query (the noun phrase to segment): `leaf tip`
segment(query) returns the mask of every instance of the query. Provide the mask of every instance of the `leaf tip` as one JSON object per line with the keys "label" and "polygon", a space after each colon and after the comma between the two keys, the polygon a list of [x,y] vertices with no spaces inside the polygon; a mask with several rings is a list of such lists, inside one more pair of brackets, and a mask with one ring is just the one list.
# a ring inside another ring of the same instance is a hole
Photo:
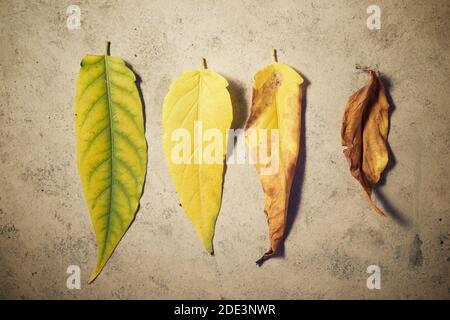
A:
{"label": "leaf tip", "polygon": [[263,263],[267,260],[272,256],[273,256],[275,252],[276,251],[272,248],[265,253],[264,254],[261,258],[256,261],[256,264],[259,266],[257,267],[261,267]]}
{"label": "leaf tip", "polygon": [[264,261],[263,257],[259,259],[255,262],[258,267],[261,267],[263,263],[265,260]]}
{"label": "leaf tip", "polygon": [[363,193],[366,199],[370,206],[373,210],[376,213],[383,218],[386,218],[386,214],[379,208],[378,207],[373,201],[368,191],[363,188]]}
{"label": "leaf tip", "polygon": [[88,284],[92,284],[96,279],[98,276],[100,272],[96,270],[90,277],[88,281]]}
{"label": "leaf tip", "polygon": [[212,241],[207,242],[209,243],[204,243],[204,247],[208,254],[212,256],[214,256],[214,251],[212,243]]}
{"label": "leaf tip", "polygon": [[91,275],[88,281],[88,284],[90,284],[94,282],[102,271],[106,263],[106,261],[103,261],[98,263],[95,270]]}

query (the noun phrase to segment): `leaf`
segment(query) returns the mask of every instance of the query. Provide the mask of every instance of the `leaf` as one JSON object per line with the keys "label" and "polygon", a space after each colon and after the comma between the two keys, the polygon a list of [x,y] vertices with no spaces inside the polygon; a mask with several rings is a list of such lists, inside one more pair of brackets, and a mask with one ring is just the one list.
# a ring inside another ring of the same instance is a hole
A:
{"label": "leaf", "polygon": [[76,124],[78,169],[91,217],[97,240],[97,263],[96,268],[89,281],[94,281],[103,268],[133,220],[139,205],[146,173],[147,155],[147,146],[144,134],[144,122],[141,101],[135,84],[136,78],[134,74],[120,58],[108,55],[108,43],[105,55],[88,55],[83,58],[77,82],[75,126]]}
{"label": "leaf", "polygon": [[[204,65],[201,70],[184,72],[181,76],[171,84],[169,91],[165,98],[163,108],[163,127],[164,131],[163,146],[170,173],[184,211],[193,224],[199,236],[204,247],[209,253],[213,254],[213,239],[216,220],[220,209],[225,156],[227,131],[231,127],[232,117],[232,108],[230,96],[227,89],[228,83],[222,76],[212,70],[206,69]],[[213,163],[205,162],[207,151],[215,145],[215,158]],[[206,137],[208,131],[216,137],[207,145],[202,139],[204,131]],[[181,144],[183,157],[182,161],[177,160],[180,153],[178,151]],[[181,142],[175,138],[181,134]]]}
{"label": "leaf", "polygon": [[[252,105],[251,112],[245,128],[247,145],[256,162],[256,167],[264,192],[264,210],[268,220],[270,244],[270,248],[257,263],[260,264],[269,257],[275,254],[284,237],[289,199],[292,184],[296,169],[300,140],[301,110],[302,84],[304,79],[288,65],[276,62],[276,54],[274,50],[274,63],[257,72],[254,77]],[[262,156],[266,153],[271,160],[264,161]],[[267,153],[264,147],[267,140]]]}
{"label": "leaf", "polygon": [[342,145],[345,147],[344,154],[349,163],[351,174],[360,182],[365,197],[374,211],[384,217],[385,215],[374,203],[371,198],[372,188],[379,181],[380,177],[388,162],[388,153],[386,144],[388,132],[388,111],[389,105],[385,94],[385,90],[383,84],[375,72],[369,69],[363,69],[370,76],[368,84],[359,90],[350,97],[345,109],[341,134],[342,140]]}

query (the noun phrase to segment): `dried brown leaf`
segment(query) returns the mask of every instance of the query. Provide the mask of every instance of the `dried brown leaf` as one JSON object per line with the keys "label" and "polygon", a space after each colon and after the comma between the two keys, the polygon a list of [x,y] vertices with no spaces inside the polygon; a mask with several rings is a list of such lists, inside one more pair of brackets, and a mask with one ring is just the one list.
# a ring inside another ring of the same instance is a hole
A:
{"label": "dried brown leaf", "polygon": [[389,105],[385,94],[385,90],[382,82],[374,71],[369,69],[363,69],[370,77],[368,84],[359,90],[350,97],[345,109],[341,134],[342,140],[342,145],[345,147],[344,154],[349,163],[351,173],[360,183],[363,189],[363,193],[373,210],[381,216],[385,216],[384,212],[376,206],[371,197],[373,186],[378,183],[380,177],[388,162],[387,138],[388,132],[388,111]]}

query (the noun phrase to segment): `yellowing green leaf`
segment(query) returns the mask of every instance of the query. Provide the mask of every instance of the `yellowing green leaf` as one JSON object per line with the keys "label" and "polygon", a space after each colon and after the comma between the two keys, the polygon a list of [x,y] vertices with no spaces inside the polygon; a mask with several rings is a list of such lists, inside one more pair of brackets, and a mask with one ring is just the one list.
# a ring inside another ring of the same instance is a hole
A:
{"label": "yellowing green leaf", "polygon": [[135,83],[136,77],[122,59],[108,55],[107,50],[104,55],[88,55],[83,58],[77,83],[75,124],[76,128],[78,169],[91,217],[97,240],[97,266],[89,281],[90,283],[98,276],[133,220],[139,205],[146,173],[147,153],[147,146],[144,134],[144,124],[141,100]]}
{"label": "yellowing green leaf", "polygon": [[[220,208],[222,193],[222,187],[227,131],[231,127],[232,117],[232,108],[230,96],[227,89],[228,83],[222,76],[211,70],[203,68],[201,70],[184,72],[181,76],[171,84],[169,91],[165,98],[163,108],[163,127],[164,131],[163,146],[170,173],[184,211],[193,224],[199,236],[204,247],[209,253],[213,253],[213,238],[216,221]],[[211,149],[215,160],[212,164],[208,156]]]}
{"label": "yellowing green leaf", "polygon": [[[273,255],[283,240],[284,236],[289,198],[293,179],[295,174],[300,141],[301,107],[302,90],[300,86],[303,82],[302,77],[295,71],[287,65],[276,62],[274,51],[274,63],[257,72],[254,77],[252,105],[251,112],[245,128],[247,144],[256,161],[255,165],[264,191],[265,213],[267,217],[269,228],[270,248],[257,263],[261,263],[267,258]],[[265,153],[270,161],[261,159]]]}

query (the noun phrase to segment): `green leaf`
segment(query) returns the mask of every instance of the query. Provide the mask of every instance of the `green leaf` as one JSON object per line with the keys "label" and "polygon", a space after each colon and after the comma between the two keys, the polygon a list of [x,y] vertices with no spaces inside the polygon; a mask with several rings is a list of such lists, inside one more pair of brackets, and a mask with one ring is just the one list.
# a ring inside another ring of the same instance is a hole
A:
{"label": "green leaf", "polygon": [[144,121],[140,97],[135,83],[136,78],[133,72],[128,68],[123,60],[117,57],[108,56],[108,44],[105,55],[88,55],[83,58],[77,84],[75,124],[76,128],[78,169],[91,217],[97,240],[97,263],[96,268],[89,281],[94,281],[103,268],[133,220],[139,204],[145,178],[147,162],[147,145],[144,133]]}

